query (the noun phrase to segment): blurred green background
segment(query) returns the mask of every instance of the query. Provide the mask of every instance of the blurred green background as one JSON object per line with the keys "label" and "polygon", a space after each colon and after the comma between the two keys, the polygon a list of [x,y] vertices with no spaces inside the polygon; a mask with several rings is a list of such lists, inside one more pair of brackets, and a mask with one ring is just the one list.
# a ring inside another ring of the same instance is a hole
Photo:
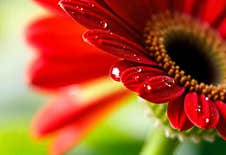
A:
{"label": "blurred green background", "polygon": [[[0,155],[43,155],[47,154],[47,141],[33,141],[29,136],[29,125],[32,115],[47,99],[47,97],[29,88],[26,83],[26,69],[30,59],[32,56],[32,49],[24,42],[24,31],[29,22],[30,22],[45,12],[30,0],[10,0],[6,1],[0,0]],[[145,116],[145,106],[137,103],[135,98],[128,106],[123,107],[105,122],[98,126],[98,128],[89,135],[82,143],[68,154],[85,155],[137,155],[143,144],[145,137],[150,129],[152,129],[152,121]],[[181,144],[174,154],[177,155],[226,155],[226,143],[221,139],[217,139],[216,143],[208,143],[204,142],[200,144],[195,144],[187,142]]]}

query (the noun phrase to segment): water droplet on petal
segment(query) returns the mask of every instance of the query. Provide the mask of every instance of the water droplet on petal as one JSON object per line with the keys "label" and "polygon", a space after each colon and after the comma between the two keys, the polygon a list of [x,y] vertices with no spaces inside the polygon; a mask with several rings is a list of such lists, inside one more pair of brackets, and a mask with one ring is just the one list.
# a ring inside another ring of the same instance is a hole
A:
{"label": "water droplet on petal", "polygon": [[137,72],[140,73],[142,72],[142,68],[137,68]]}
{"label": "water droplet on petal", "polygon": [[198,113],[199,111],[199,114],[202,110],[202,106],[200,105],[198,105],[197,109],[196,109]]}
{"label": "water droplet on petal", "polygon": [[103,20],[100,20],[102,21],[98,21],[100,22],[98,23],[101,28],[106,29],[108,26],[107,22]]}
{"label": "water droplet on petal", "polygon": [[111,72],[111,76],[113,80],[118,81],[120,81],[120,71],[118,67],[113,67]]}
{"label": "water droplet on petal", "polygon": [[152,88],[149,84],[145,84],[143,85],[145,89],[144,90],[146,93],[150,92]]}
{"label": "water droplet on petal", "polygon": [[140,76],[138,75],[137,74],[134,78],[134,80],[138,82],[140,80]]}
{"label": "water droplet on petal", "polygon": [[173,79],[163,78],[163,82],[164,82],[166,86],[171,87],[175,84],[175,80]]}
{"label": "water droplet on petal", "polygon": [[95,7],[95,4],[91,3],[89,3],[90,8],[91,7]]}
{"label": "water droplet on petal", "polygon": [[206,118],[205,121],[207,124],[211,121],[210,120],[209,118]]}

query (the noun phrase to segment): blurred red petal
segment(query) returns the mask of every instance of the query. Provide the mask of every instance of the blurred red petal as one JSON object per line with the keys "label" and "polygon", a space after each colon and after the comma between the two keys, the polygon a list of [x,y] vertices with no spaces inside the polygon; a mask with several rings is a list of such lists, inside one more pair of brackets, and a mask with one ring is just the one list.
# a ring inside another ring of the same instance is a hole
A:
{"label": "blurred red petal", "polygon": [[60,130],[54,138],[50,149],[51,153],[55,155],[59,155],[64,153],[70,149],[75,145],[79,143],[82,138],[83,138],[94,128],[104,119],[116,108],[121,105],[123,97],[125,98],[125,94],[119,94],[117,95],[113,95],[109,101],[105,100],[99,102],[100,105],[92,105],[96,107],[94,107],[88,111],[84,112],[84,114],[81,118],[77,119],[69,125]]}
{"label": "blurred red petal", "polygon": [[110,75],[112,79],[116,81],[120,81],[121,79],[121,75],[124,70],[130,67],[136,66],[140,64],[129,61],[125,60],[120,60],[122,61],[119,61],[111,67],[110,71]]}
{"label": "blurred red petal", "polygon": [[27,29],[26,34],[28,42],[33,46],[38,49],[39,54],[46,58],[50,59],[61,60],[71,61],[75,62],[78,58],[82,57],[86,57],[87,55],[96,53],[100,53],[100,50],[84,43],[81,36],[86,29],[78,24],[77,24],[70,19],[63,17],[58,17],[54,16],[52,17],[48,17],[38,20],[30,25]]}
{"label": "blurred red petal", "polygon": [[138,91],[139,95],[143,98],[149,101],[156,103],[163,103],[168,102],[180,96],[184,93],[185,89],[177,84],[173,78],[166,76],[156,76],[146,80],[140,87]]}
{"label": "blurred red petal", "polygon": [[[49,134],[67,126],[67,125],[74,124],[73,126],[79,128],[77,129],[79,133],[83,131],[88,128],[86,127],[91,127],[95,122],[99,122],[95,119],[100,118],[104,115],[110,110],[121,103],[123,102],[118,102],[129,94],[128,93],[128,92],[124,91],[120,90],[122,91],[115,92],[91,102],[87,103],[83,103],[76,98],[74,98],[71,96],[64,96],[48,104],[44,105],[44,106],[35,116],[32,124],[31,131],[32,135],[38,138],[43,137]],[[84,125],[84,129],[83,130],[82,128],[80,132],[80,125]]]}
{"label": "blurred red petal", "polygon": [[225,103],[221,101],[216,101],[215,103],[217,106],[220,113],[220,119],[218,124],[216,128],[217,128],[217,130],[222,137],[226,140],[226,129],[225,131],[226,123],[226,103]]}
{"label": "blurred red petal", "polygon": [[173,127],[181,131],[187,130],[191,128],[192,126],[193,128],[193,124],[190,121],[186,115],[184,111],[184,96],[182,96],[178,98],[169,102],[167,110],[167,113],[170,123],[172,126]]}
{"label": "blurred red petal", "polygon": [[155,65],[156,63],[151,60],[145,53],[146,52],[144,48],[138,44],[125,38],[108,31],[98,30],[93,30],[86,32],[83,37],[85,41],[111,54],[127,60],[135,62],[144,64]]}
{"label": "blurred red petal", "polygon": [[61,0],[60,2],[60,6],[75,20],[89,29],[98,29],[110,31],[130,38],[132,39],[141,41],[141,37],[134,31],[124,23],[117,17],[111,12],[101,5],[99,4],[94,0]]}
{"label": "blurred red petal", "polygon": [[216,106],[213,102],[203,95],[199,96],[194,92],[187,94],[184,101],[184,106],[185,112],[191,122],[198,127],[206,129],[215,128],[219,121],[219,117],[220,118],[218,110]]}
{"label": "blurred red petal", "polygon": [[[28,72],[29,77],[29,81],[31,85],[42,88],[49,89],[54,89],[66,86],[73,84],[79,84],[99,77],[108,75],[109,69],[111,65],[115,62],[115,59],[110,58],[110,57],[99,54],[90,54],[85,56],[81,56],[76,59],[78,60],[74,62],[60,61],[55,61],[43,59],[44,58],[39,58],[35,61],[33,63],[30,67],[29,74]],[[104,59],[104,64],[103,62]]]}
{"label": "blurred red petal", "polygon": [[122,72],[121,76],[121,80],[122,82],[127,88],[132,90],[136,92],[138,88],[142,85],[145,80],[150,78],[154,76],[163,75],[164,75],[164,71],[163,71],[159,69],[148,66],[135,66],[137,67],[133,67],[129,68]]}

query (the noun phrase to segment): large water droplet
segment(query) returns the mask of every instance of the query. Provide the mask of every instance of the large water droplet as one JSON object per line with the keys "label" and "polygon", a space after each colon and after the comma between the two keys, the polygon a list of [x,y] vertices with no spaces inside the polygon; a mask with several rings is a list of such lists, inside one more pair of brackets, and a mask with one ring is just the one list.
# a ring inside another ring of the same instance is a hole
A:
{"label": "large water droplet", "polygon": [[175,80],[174,79],[164,78],[163,77],[163,82],[164,82],[166,86],[171,87],[175,84]]}
{"label": "large water droplet", "polygon": [[118,67],[113,67],[111,72],[111,76],[113,80],[118,81],[120,81],[120,71]]}

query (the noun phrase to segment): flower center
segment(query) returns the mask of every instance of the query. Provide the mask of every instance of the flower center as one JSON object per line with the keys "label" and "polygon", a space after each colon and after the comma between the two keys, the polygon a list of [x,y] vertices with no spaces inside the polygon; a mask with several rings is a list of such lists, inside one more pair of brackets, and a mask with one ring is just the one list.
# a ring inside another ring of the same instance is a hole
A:
{"label": "flower center", "polygon": [[219,100],[226,101],[226,46],[225,42],[221,39],[215,31],[206,25],[204,25],[197,21],[187,16],[175,14],[166,13],[154,16],[147,24],[144,35],[145,39],[145,44],[149,54],[167,74],[175,79],[177,83],[185,87],[187,91],[195,91],[204,94],[208,97],[214,100]]}

